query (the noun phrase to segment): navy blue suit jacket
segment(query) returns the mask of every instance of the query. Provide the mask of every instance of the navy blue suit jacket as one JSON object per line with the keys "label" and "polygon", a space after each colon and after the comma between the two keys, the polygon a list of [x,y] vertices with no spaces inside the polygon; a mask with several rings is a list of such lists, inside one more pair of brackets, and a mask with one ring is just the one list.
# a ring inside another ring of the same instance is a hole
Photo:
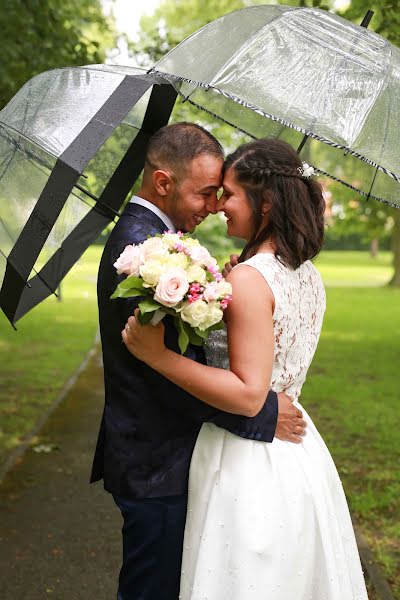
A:
{"label": "navy blue suit jacket", "polygon": [[[226,413],[214,408],[195,398],[132,356],[121,341],[121,332],[137,305],[137,299],[109,299],[122,277],[117,275],[113,264],[127,245],[141,243],[148,237],[165,231],[166,226],[153,212],[137,204],[129,203],[107,241],[100,264],[98,279],[98,306],[104,365],[105,405],[93,465],[91,481],[104,480],[105,489],[117,496],[128,498],[142,498],[183,494],[187,491],[189,467],[192,453],[200,428],[205,421],[210,421],[242,437],[271,442],[275,432],[277,416],[277,395],[271,390],[261,411],[254,419]],[[177,333],[170,317],[165,317],[165,345],[178,353]],[[205,363],[203,348],[189,346],[186,356],[201,363]]]}

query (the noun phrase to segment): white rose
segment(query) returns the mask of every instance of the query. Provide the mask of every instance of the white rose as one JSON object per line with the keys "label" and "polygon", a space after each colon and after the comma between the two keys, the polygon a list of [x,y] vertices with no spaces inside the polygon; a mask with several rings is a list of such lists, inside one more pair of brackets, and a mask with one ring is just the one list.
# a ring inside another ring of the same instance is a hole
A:
{"label": "white rose", "polygon": [[157,285],[159,281],[161,276],[165,271],[166,267],[162,258],[154,259],[148,260],[145,264],[140,267],[140,276],[143,278],[145,287],[153,287]]}
{"label": "white rose", "polygon": [[173,253],[168,255],[165,260],[165,263],[169,268],[174,267],[180,267],[186,270],[189,264],[189,260],[187,256],[183,253],[178,252],[180,253]]}
{"label": "white rose", "polygon": [[146,240],[142,245],[144,260],[145,262],[151,259],[160,257],[168,255],[168,250],[164,245],[161,238],[154,237]]}
{"label": "white rose", "polygon": [[170,233],[165,233],[162,238],[162,241],[165,246],[169,248],[173,248],[176,243],[180,242],[181,238],[178,234]]}
{"label": "white rose", "polygon": [[181,311],[182,320],[188,322],[192,327],[196,327],[203,331],[221,321],[223,317],[223,312],[215,302],[208,304],[202,300],[198,300],[192,303],[185,303]]}
{"label": "white rose", "polygon": [[232,295],[232,285],[225,280],[223,279],[217,284],[219,292],[219,297],[222,298],[226,296],[227,295]]}
{"label": "white rose", "polygon": [[188,323],[193,327],[197,327],[200,329],[203,322],[207,315],[208,307],[207,303],[202,300],[198,300],[192,303],[185,302],[180,312],[182,320]]}
{"label": "white rose", "polygon": [[113,266],[117,269],[118,274],[124,273],[129,275],[139,276],[139,267],[144,263],[143,259],[142,246],[128,245],[126,247]]}
{"label": "white rose", "polygon": [[184,241],[188,248],[191,248],[200,246],[200,242],[197,239],[188,237]]}
{"label": "white rose", "polygon": [[171,269],[161,275],[160,279],[155,291],[154,300],[165,306],[170,307],[176,306],[180,302],[182,301],[189,288],[189,284],[187,278],[185,270],[179,267]]}
{"label": "white rose", "polygon": [[199,265],[195,264],[188,268],[187,272],[187,276],[189,283],[196,282],[200,283],[201,284],[205,284],[207,281],[207,276],[205,270]]}
{"label": "white rose", "polygon": [[190,256],[192,260],[195,264],[201,264],[205,265],[209,263],[212,257],[207,249],[200,245],[196,246],[194,246],[189,248],[190,252]]}
{"label": "white rose", "polygon": [[207,329],[220,322],[223,318],[223,311],[216,302],[211,302],[213,303],[208,304],[208,309],[207,314],[204,320],[200,329],[203,330]]}

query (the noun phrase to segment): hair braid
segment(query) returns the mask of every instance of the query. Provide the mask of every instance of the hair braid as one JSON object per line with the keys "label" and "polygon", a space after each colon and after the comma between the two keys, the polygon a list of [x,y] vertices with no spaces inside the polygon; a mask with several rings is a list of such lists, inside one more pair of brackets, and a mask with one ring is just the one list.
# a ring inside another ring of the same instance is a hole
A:
{"label": "hair braid", "polygon": [[[325,203],[320,185],[315,181],[303,175],[303,167],[300,157],[290,145],[280,140],[270,139],[261,139],[239,147],[236,151],[227,158],[224,165],[224,174],[229,167],[234,170],[237,180],[244,188],[253,209],[253,221],[254,229],[252,237],[247,243],[241,257],[242,261],[256,253],[260,245],[268,239],[272,239],[277,247],[275,254],[284,264],[296,269],[304,262],[316,256],[320,251],[323,240]],[[264,203],[269,204],[268,221],[264,228],[261,212]]]}

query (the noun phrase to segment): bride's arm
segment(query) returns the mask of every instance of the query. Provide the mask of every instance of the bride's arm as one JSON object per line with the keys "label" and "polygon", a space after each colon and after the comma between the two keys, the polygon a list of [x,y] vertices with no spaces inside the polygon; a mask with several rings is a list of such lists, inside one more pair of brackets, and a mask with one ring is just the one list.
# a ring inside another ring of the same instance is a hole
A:
{"label": "bride's arm", "polygon": [[174,383],[208,404],[227,412],[253,417],[260,411],[270,388],[273,362],[273,350],[274,338],[272,317],[274,305],[274,298],[271,290],[260,273],[251,267],[243,265],[229,273],[227,280],[232,284],[233,298],[226,312],[228,331],[230,370],[217,369],[197,363],[166,348],[163,341],[164,327],[140,326],[135,317],[130,317],[128,333],[125,329],[122,333],[126,346],[134,355]]}

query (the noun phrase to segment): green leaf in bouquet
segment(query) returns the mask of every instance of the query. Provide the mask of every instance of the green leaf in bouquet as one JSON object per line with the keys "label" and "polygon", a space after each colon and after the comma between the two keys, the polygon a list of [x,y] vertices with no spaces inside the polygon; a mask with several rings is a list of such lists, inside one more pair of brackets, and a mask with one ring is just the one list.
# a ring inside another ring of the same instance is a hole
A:
{"label": "green leaf in bouquet", "polygon": [[120,298],[127,298],[141,296],[146,296],[150,294],[151,290],[143,287],[143,281],[140,277],[134,276],[129,276],[118,284],[118,285],[111,297],[111,299]]}
{"label": "green leaf in bouquet", "polygon": [[189,344],[189,338],[188,331],[186,325],[181,319],[182,318],[177,317],[175,320],[176,326],[179,334],[178,343],[182,356],[186,351]]}
{"label": "green leaf in bouquet", "polygon": [[208,338],[207,333],[208,332],[199,332],[198,328],[193,328],[189,326],[188,332],[189,338],[190,343],[197,346],[202,346],[204,342],[204,340]]}
{"label": "green leaf in bouquet", "polygon": [[214,282],[215,280],[215,278],[213,274],[207,270],[206,272],[207,282]]}
{"label": "green leaf in bouquet", "polygon": [[140,311],[144,316],[145,313],[154,312],[159,309],[163,309],[163,306],[157,302],[152,299],[147,299],[141,302],[138,304]]}
{"label": "green leaf in bouquet", "polygon": [[207,339],[208,335],[208,330],[204,331],[196,327],[192,328],[192,329],[198,337],[199,337],[203,340]]}
{"label": "green leaf in bouquet", "polygon": [[134,288],[135,289],[143,289],[143,281],[140,277],[131,275],[126,278],[119,283],[118,287],[120,287],[125,290],[128,289]]}
{"label": "green leaf in bouquet", "polygon": [[224,322],[222,319],[221,321],[215,324],[209,328],[208,328],[207,332],[216,331],[224,328]]}
{"label": "green leaf in bouquet", "polygon": [[125,290],[120,288],[120,286],[117,286],[116,290],[110,298],[112,299],[121,298],[128,298],[142,296],[148,295],[145,289],[137,289],[133,288],[125,289]]}

